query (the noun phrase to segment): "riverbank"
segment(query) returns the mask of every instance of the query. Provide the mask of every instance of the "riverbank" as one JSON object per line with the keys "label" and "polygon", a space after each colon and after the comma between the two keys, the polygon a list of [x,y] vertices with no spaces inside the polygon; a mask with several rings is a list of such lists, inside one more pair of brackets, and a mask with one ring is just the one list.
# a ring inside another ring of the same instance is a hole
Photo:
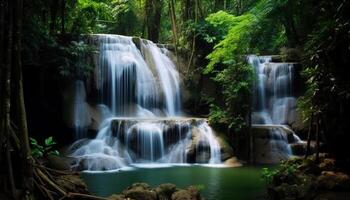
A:
{"label": "riverbank", "polygon": [[346,163],[337,161],[328,154],[322,154],[318,162],[315,161],[315,156],[311,156],[307,159],[299,158],[290,159],[282,163],[278,169],[272,170],[264,169],[263,173],[266,180],[269,184],[267,188],[269,198],[273,200],[309,199],[324,200],[322,199],[331,200],[346,200],[350,199],[350,179],[349,162]]}

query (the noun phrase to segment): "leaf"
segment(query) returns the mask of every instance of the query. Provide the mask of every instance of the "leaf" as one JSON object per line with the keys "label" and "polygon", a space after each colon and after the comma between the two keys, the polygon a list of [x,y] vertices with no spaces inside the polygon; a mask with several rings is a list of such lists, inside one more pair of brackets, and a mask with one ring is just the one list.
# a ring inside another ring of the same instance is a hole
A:
{"label": "leaf", "polygon": [[37,145],[38,144],[37,140],[33,139],[35,138],[30,138],[30,141],[32,145]]}
{"label": "leaf", "polygon": [[49,155],[51,155],[59,156],[61,154],[56,150],[55,151],[51,151],[50,150]]}
{"label": "leaf", "polygon": [[45,145],[47,146],[51,146],[55,144],[57,144],[53,141],[53,137],[52,136],[46,139],[45,140]]}

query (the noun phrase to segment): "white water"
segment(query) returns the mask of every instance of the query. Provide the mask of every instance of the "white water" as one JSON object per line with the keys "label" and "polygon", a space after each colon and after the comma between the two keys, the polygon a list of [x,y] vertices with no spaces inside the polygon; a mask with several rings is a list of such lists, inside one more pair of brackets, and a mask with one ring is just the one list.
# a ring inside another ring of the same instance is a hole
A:
{"label": "white water", "polygon": [[[150,41],[141,40],[141,52],[136,46],[130,37],[115,35],[93,35],[98,38],[100,51],[99,60],[98,88],[100,93],[102,114],[104,118],[97,135],[95,139],[78,141],[71,146],[72,156],[77,158],[76,163],[71,167],[80,169],[95,170],[111,170],[139,164],[147,165],[153,164],[196,162],[196,156],[205,155],[200,151],[199,144],[194,144],[199,147],[193,147],[193,143],[205,143],[210,152],[210,156],[203,159],[203,163],[220,164],[221,160],[220,147],[212,130],[204,119],[190,119],[181,117],[180,82],[180,76],[174,64],[166,54],[167,50],[159,47]],[[190,151],[191,146],[196,154]],[[196,142],[195,137],[200,138]]]}
{"label": "white water", "polygon": [[86,100],[86,95],[84,82],[78,79],[75,83],[75,87],[74,108],[74,124],[76,139],[81,139],[85,137],[86,137],[87,131],[86,125],[90,123],[90,122]]}
{"label": "white water", "polygon": [[252,124],[258,126],[262,124],[267,125],[267,128],[270,128],[270,133],[271,139],[269,144],[271,151],[275,151],[282,155],[282,157],[289,157],[292,153],[288,139],[287,134],[293,134],[295,142],[299,142],[300,140],[297,135],[286,130],[287,129],[291,130],[288,126],[295,121],[296,112],[295,108],[296,104],[296,99],[293,93],[294,65],[291,63],[275,63],[271,62],[272,58],[271,56],[258,56],[252,55],[248,57],[248,61],[254,68],[257,78],[255,90],[253,114],[252,115]]}

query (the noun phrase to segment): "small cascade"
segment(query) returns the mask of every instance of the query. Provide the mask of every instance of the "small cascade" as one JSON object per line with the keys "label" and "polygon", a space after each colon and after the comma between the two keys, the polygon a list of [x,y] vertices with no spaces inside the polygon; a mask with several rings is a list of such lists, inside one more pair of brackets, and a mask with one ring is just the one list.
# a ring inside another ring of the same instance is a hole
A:
{"label": "small cascade", "polygon": [[103,118],[96,138],[92,140],[84,139],[75,142],[71,147],[72,156],[77,159],[72,168],[92,170],[108,170],[121,168],[140,163],[144,164],[165,163],[204,163],[217,164],[221,163],[221,150],[213,131],[205,119],[181,117],[181,103],[180,76],[174,64],[167,55],[167,49],[159,47],[151,41],[145,40],[139,40],[141,44],[135,44],[131,37],[103,34],[90,36],[97,39],[97,44],[99,48],[98,85],[100,96],[100,108]]}
{"label": "small cascade", "polygon": [[178,116],[181,109],[179,80],[180,80],[178,71],[176,69],[175,65],[165,53],[167,50],[164,48],[158,48],[154,43],[150,41],[144,40],[142,43],[142,50],[148,64],[155,67],[157,72],[157,76],[160,80],[161,88],[163,88],[163,94],[165,101],[165,105],[167,112],[167,116]]}
{"label": "small cascade", "polygon": [[84,82],[78,79],[75,83],[75,87],[74,108],[74,118],[75,138],[77,139],[81,139],[87,136],[87,126],[90,122],[86,100],[86,95]]}
{"label": "small cascade", "polygon": [[[252,55],[248,57],[248,63],[252,65],[257,76],[257,78],[254,95],[252,119],[252,124],[253,128],[265,129],[268,130],[269,135],[268,152],[264,152],[265,155],[270,153],[274,156],[283,159],[288,158],[292,153],[289,143],[291,143],[289,139],[288,134],[292,135],[294,139],[298,137],[294,133],[287,125],[294,123],[296,115],[296,99],[294,95],[294,90],[293,86],[294,78],[294,67],[293,63],[274,63],[271,56],[258,56]],[[300,142],[294,140],[292,142]]]}

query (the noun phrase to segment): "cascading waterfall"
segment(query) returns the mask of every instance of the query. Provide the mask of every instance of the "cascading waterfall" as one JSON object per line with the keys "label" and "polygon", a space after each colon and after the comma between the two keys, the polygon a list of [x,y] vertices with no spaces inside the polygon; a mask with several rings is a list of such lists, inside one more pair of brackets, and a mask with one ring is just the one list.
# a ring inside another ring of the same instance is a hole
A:
{"label": "cascading waterfall", "polygon": [[155,66],[157,72],[157,76],[160,80],[161,87],[163,90],[165,102],[166,111],[168,116],[175,116],[180,114],[181,107],[180,96],[179,75],[173,62],[167,57],[165,53],[167,50],[164,48],[158,48],[154,43],[150,41],[144,40],[142,43],[142,49],[148,63],[151,65]]}
{"label": "cascading waterfall", "polygon": [[87,128],[86,127],[89,122],[89,120],[87,110],[86,95],[84,82],[78,79],[75,83],[75,87],[74,106],[74,123],[75,133],[76,139],[81,139],[85,137],[86,137],[87,132]]}
{"label": "cascading waterfall", "polygon": [[196,163],[196,157],[202,153],[200,147],[205,146],[210,152],[210,156],[203,159],[201,163],[221,163],[220,147],[212,130],[205,119],[201,119],[181,117],[180,82],[180,76],[174,64],[167,55],[167,49],[159,47],[151,41],[145,40],[140,40],[139,50],[130,36],[104,35],[92,35],[97,38],[99,49],[98,88],[101,99],[101,108],[104,118],[96,138],[92,140],[83,139],[76,142],[71,146],[72,156],[77,158],[72,167],[81,169],[94,170],[107,170],[116,169],[140,163],[144,164],[157,163]]}
{"label": "cascading waterfall", "polygon": [[[257,76],[257,80],[255,89],[254,104],[252,118],[252,124],[258,127],[270,128],[271,142],[270,140],[271,151],[279,152],[283,157],[287,158],[292,154],[287,135],[291,131],[288,125],[294,122],[296,114],[295,105],[296,107],[296,99],[293,95],[293,91],[294,65],[291,63],[277,63],[271,62],[272,58],[271,56],[258,56],[252,55],[248,57],[248,61],[253,67]],[[293,134],[295,142],[299,142],[300,140],[297,136]],[[266,126],[258,126],[262,124]]]}

